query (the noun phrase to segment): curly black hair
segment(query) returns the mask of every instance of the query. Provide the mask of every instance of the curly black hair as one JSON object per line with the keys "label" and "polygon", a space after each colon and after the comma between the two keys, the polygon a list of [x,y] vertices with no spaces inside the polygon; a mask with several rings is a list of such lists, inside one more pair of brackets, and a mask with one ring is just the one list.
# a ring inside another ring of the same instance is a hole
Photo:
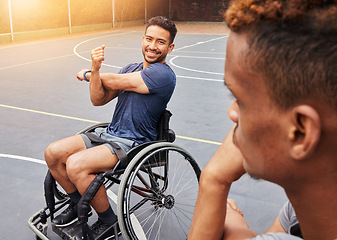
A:
{"label": "curly black hair", "polygon": [[225,14],[226,21],[231,31],[246,34],[249,47],[245,57],[248,68],[263,75],[271,97],[280,107],[288,108],[304,100],[311,99],[320,100],[337,110],[337,0],[234,0]]}

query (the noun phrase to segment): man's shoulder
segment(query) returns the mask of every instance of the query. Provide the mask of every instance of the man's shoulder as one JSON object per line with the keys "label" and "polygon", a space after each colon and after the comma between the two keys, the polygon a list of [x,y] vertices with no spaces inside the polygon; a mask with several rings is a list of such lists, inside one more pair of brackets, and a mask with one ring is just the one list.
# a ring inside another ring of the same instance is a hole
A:
{"label": "man's shoulder", "polygon": [[154,63],[150,65],[146,68],[146,71],[155,72],[156,72],[162,75],[166,75],[175,76],[175,74],[171,67],[165,62],[163,63]]}
{"label": "man's shoulder", "polygon": [[128,73],[132,72],[139,71],[143,68],[143,64],[142,62],[140,63],[131,63],[123,67],[119,72],[120,73]]}

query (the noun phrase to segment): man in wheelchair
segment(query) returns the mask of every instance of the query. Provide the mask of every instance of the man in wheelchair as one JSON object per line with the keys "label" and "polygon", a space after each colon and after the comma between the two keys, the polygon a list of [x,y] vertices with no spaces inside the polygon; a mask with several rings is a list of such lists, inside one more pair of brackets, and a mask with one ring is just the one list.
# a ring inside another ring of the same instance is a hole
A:
{"label": "man in wheelchair", "polygon": [[[77,204],[97,173],[112,169],[119,160],[113,147],[104,141],[116,143],[126,152],[144,142],[157,140],[157,123],[161,114],[165,110],[174,90],[176,82],[175,74],[165,62],[167,54],[173,50],[174,46],[173,42],[177,31],[175,24],[170,20],[160,16],[149,19],[142,42],[142,52],[145,60],[141,63],[129,64],[120,70],[119,74],[109,73],[100,73],[101,65],[105,58],[104,53],[105,45],[94,49],[91,54],[92,62],[91,70],[83,69],[76,75],[80,81],[84,80],[89,82],[90,96],[93,106],[99,106],[104,105],[117,97],[118,101],[111,122],[107,128],[97,128],[94,133],[103,141],[96,141],[83,134],[73,136],[51,143],[45,151],[45,160],[52,175],[70,197],[71,203],[63,212],[52,220],[57,227],[64,227],[69,225],[78,218]],[[105,187],[101,186],[91,203],[98,216],[98,220],[90,227],[95,235],[95,239],[113,235],[117,224],[117,218],[109,203]]]}

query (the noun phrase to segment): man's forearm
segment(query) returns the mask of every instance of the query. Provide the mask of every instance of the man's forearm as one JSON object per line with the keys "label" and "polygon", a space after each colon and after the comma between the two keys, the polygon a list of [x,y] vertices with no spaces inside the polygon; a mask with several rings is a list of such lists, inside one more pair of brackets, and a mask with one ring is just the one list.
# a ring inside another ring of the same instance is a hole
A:
{"label": "man's forearm", "polygon": [[218,182],[212,180],[207,176],[207,172],[203,172],[200,179],[199,188],[199,192],[195,210],[191,227],[188,240],[208,239],[212,239],[217,240],[222,238],[223,233],[226,214],[227,198],[230,186],[223,185]]}
{"label": "man's forearm", "polygon": [[105,99],[107,95],[106,90],[104,87],[100,78],[100,72],[98,71],[92,70],[89,77],[90,81],[90,87],[89,85],[91,102],[96,106],[104,105],[106,102],[106,100]]}

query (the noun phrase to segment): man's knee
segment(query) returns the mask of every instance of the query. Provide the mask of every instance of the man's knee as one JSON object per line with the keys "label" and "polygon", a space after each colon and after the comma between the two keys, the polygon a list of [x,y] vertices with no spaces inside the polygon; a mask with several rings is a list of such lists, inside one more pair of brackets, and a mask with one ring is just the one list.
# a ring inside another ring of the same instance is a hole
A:
{"label": "man's knee", "polygon": [[62,153],[58,143],[56,142],[52,142],[54,143],[49,144],[47,148],[46,148],[44,153],[45,157],[45,160],[49,168],[52,167],[53,167],[60,161]]}
{"label": "man's knee", "polygon": [[45,153],[45,159],[49,168],[55,166],[59,164],[66,164],[67,159],[73,154],[83,150],[86,149],[85,145],[82,139],[79,135],[76,135],[71,137],[59,140],[52,143],[46,148]]}
{"label": "man's knee", "polygon": [[83,164],[81,164],[81,160],[79,156],[79,154],[74,154],[70,156],[69,157],[66,162],[66,171],[69,178],[73,183],[76,183],[80,178],[81,174],[86,174]]}

